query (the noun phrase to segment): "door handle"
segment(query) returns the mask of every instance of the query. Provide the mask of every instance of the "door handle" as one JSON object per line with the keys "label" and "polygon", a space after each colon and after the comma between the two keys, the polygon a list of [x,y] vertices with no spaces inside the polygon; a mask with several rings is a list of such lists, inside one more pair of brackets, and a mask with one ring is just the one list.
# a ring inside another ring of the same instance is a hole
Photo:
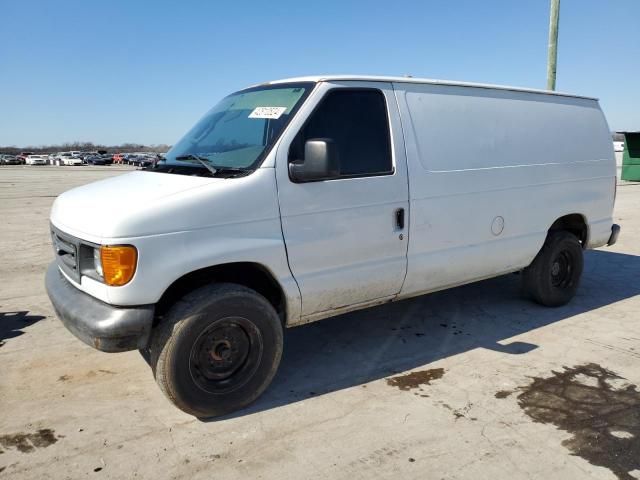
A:
{"label": "door handle", "polygon": [[404,208],[400,208],[395,211],[395,219],[397,228],[401,230],[404,229],[405,223],[405,212]]}

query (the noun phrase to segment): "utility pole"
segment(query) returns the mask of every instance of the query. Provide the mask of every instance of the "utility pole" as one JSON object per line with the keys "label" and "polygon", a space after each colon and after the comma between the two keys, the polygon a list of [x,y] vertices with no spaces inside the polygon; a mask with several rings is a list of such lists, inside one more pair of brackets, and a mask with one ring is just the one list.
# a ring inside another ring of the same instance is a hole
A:
{"label": "utility pole", "polygon": [[548,58],[547,65],[547,90],[555,90],[556,84],[557,51],[559,15],[560,5],[560,0],[551,0],[549,31]]}

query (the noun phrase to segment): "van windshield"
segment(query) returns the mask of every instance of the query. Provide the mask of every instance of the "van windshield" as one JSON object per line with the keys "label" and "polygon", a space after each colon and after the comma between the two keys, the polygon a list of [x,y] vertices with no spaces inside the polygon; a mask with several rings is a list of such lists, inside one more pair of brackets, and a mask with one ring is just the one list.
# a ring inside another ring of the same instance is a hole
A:
{"label": "van windshield", "polygon": [[312,83],[283,84],[255,87],[237,92],[226,97],[205,115],[178,143],[169,150],[157,167],[164,170],[174,167],[196,167],[209,170],[215,174],[215,170],[252,170],[258,167],[270,149],[313,87]]}

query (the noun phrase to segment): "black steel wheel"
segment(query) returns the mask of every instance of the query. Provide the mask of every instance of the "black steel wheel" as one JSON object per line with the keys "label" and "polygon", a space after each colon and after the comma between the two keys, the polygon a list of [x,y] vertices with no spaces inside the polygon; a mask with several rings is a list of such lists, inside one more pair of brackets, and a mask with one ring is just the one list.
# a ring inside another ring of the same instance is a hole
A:
{"label": "black steel wheel", "polygon": [[192,347],[189,362],[189,368],[192,379],[203,390],[210,393],[223,393],[230,392],[242,386],[255,372],[261,360],[263,348],[262,334],[258,328],[248,319],[240,317],[230,317],[217,320],[202,332]]}
{"label": "black steel wheel", "polygon": [[572,279],[573,265],[573,259],[568,250],[561,250],[558,254],[552,261],[551,268],[550,270],[552,286],[556,288],[566,289],[571,286],[573,278]]}
{"label": "black steel wheel", "polygon": [[574,297],[578,287],[583,268],[583,253],[582,246],[576,236],[566,231],[549,232],[542,248],[529,267],[523,271],[523,288],[536,302],[546,306],[554,307],[565,305]]}
{"label": "black steel wheel", "polygon": [[283,346],[283,334],[281,320],[274,308],[266,299],[256,292],[243,286],[231,284],[214,284],[199,289],[186,296],[173,307],[153,333],[150,348],[150,362],[159,387],[174,405],[186,412],[198,417],[211,417],[223,415],[250,405],[268,386],[276,373],[281,358]]}

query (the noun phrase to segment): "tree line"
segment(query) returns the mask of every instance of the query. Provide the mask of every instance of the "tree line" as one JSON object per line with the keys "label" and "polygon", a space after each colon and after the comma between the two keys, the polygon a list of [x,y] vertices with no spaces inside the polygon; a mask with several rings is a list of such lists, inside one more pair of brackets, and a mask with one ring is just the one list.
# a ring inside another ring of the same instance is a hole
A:
{"label": "tree line", "polygon": [[14,155],[23,152],[32,152],[37,154],[63,152],[64,151],[105,151],[108,153],[133,152],[145,152],[164,153],[170,149],[171,145],[161,144],[146,145],[131,143],[125,143],[118,145],[113,145],[109,146],[90,142],[72,142],[53,145],[28,146],[24,147],[8,146],[0,146],[0,153]]}

